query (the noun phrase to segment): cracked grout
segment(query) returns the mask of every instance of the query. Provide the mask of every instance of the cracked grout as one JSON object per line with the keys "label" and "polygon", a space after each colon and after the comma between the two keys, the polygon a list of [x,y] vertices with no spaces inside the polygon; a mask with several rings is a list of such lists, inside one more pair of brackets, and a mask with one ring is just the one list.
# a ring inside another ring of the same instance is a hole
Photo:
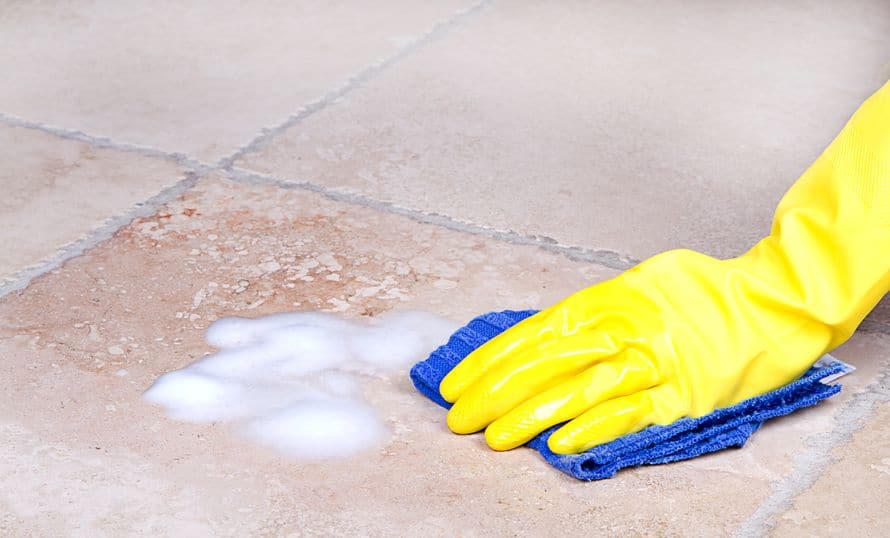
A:
{"label": "cracked grout", "polygon": [[361,87],[405,58],[417,52],[427,44],[441,38],[473,15],[489,5],[494,0],[483,0],[472,6],[457,12],[447,19],[438,23],[430,30],[415,39],[384,60],[372,64],[349,78],[338,87],[328,92],[318,99],[303,106],[281,123],[273,127],[265,128],[253,139],[230,155],[219,160],[215,165],[216,169],[227,170],[233,167],[234,163],[243,156],[261,150],[274,138],[305,119],[335,103],[345,95]]}
{"label": "cracked grout", "polygon": [[835,419],[836,427],[828,432],[813,435],[807,439],[809,448],[795,458],[792,472],[773,484],[771,493],[745,522],[736,530],[735,535],[740,537],[763,536],[773,529],[776,523],[774,519],[792,507],[796,498],[810,489],[823,474],[828,467],[840,459],[832,454],[835,449],[851,441],[856,432],[863,428],[874,413],[876,403],[890,401],[890,360],[885,360],[880,373],[875,380],[864,388],[862,392],[853,396],[838,413]]}
{"label": "cracked grout", "polygon": [[606,249],[591,249],[560,244],[557,240],[546,236],[526,235],[510,230],[503,230],[456,219],[446,215],[414,209],[375,199],[362,194],[333,189],[307,181],[294,181],[252,172],[237,168],[223,170],[229,180],[248,185],[269,185],[292,190],[303,190],[315,193],[334,201],[365,207],[386,213],[407,217],[417,222],[434,225],[456,231],[485,237],[517,245],[538,247],[548,252],[562,255],[571,260],[596,264],[615,270],[627,270],[640,261]]}
{"label": "cracked grout", "polygon": [[149,157],[158,158],[175,163],[199,173],[205,173],[211,170],[212,166],[208,165],[181,153],[169,152],[147,146],[116,141],[110,138],[91,135],[82,131],[53,126],[30,121],[4,113],[0,113],[0,122],[8,126],[34,130],[54,135],[60,138],[82,142],[93,148],[115,150],[128,153],[133,153]]}
{"label": "cracked grout", "polygon": [[143,202],[138,202],[132,205],[129,211],[117,216],[107,219],[103,225],[93,230],[85,237],[63,247],[50,258],[31,267],[17,272],[4,279],[0,279],[0,298],[28,287],[33,280],[58,268],[66,262],[83,254],[103,242],[111,238],[116,233],[137,218],[152,215],[163,205],[177,198],[182,194],[192,188],[204,174],[199,172],[186,172],[185,177]]}

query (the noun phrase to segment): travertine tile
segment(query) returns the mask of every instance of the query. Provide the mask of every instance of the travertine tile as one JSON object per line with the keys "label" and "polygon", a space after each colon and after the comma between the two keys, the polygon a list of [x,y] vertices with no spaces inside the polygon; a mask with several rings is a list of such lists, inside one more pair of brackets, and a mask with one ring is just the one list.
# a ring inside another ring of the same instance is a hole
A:
{"label": "travertine tile", "polygon": [[4,246],[0,259],[0,286],[16,273],[49,257],[65,246],[83,237],[110,218],[127,212],[134,204],[142,202],[184,177],[182,168],[169,162],[128,153],[94,149],[80,142],[60,139],[50,134],[28,129],[0,126],[0,243]]}
{"label": "travertine tile", "polygon": [[832,352],[834,356],[857,367],[855,372],[838,380],[843,388],[841,393],[815,407],[802,410],[790,415],[767,422],[751,439],[744,450],[727,452],[725,457],[715,458],[712,465],[709,458],[696,460],[690,465],[699,465],[703,468],[732,469],[746,469],[745,473],[760,476],[774,481],[792,472],[797,463],[795,459],[810,447],[808,439],[831,432],[838,427],[837,416],[852,399],[867,390],[890,364],[890,340],[881,334],[857,333],[846,343]]}
{"label": "travertine tile", "polygon": [[872,311],[866,319],[862,327],[863,329],[890,334],[890,295],[886,295]]}
{"label": "travertine tile", "polygon": [[549,236],[564,244],[611,250],[640,259],[669,248],[687,247],[722,256],[739,254],[768,232],[772,213],[780,196],[831,140],[860,102],[890,76],[890,4],[882,0],[858,0],[839,4],[798,1],[756,7],[681,1],[659,2],[657,9],[644,2],[573,3],[557,8],[549,3],[498,2],[442,40],[423,49],[332,107],[298,124],[260,153],[239,161],[238,166],[291,179],[307,180],[407,206],[524,234]]}
{"label": "travertine tile", "polygon": [[[750,514],[770,491],[769,481],[788,472],[792,455],[804,449],[807,436],[831,428],[837,408],[876,372],[865,365],[836,400],[764,428],[743,451],[732,451],[685,463],[628,471],[609,481],[582,484],[549,468],[529,449],[497,454],[485,448],[480,436],[460,437],[446,431],[443,411],[416,394],[405,375],[367,380],[367,393],[395,433],[387,447],[353,459],[320,465],[289,461],[231,437],[218,425],[183,425],[166,419],[138,398],[157,376],[190,363],[211,350],[202,341],[203,330],[215,318],[227,315],[258,315],[293,309],[344,310],[345,315],[369,315],[393,308],[424,308],[463,320],[487,309],[541,307],[583,286],[610,276],[611,272],[540,251],[460,233],[368,209],[336,203],[312,193],[234,184],[213,176],[151,218],[139,219],[111,239],[36,281],[24,292],[0,300],[0,373],[6,388],[0,395],[0,508],[7,512],[0,530],[30,534],[220,534],[435,535],[726,534]],[[861,335],[845,349],[855,356],[869,348],[855,349]]]}
{"label": "travertine tile", "polygon": [[851,441],[835,450],[834,455],[838,461],[830,466],[812,487],[795,500],[793,506],[779,520],[775,532],[775,536],[884,536],[890,528],[890,515],[887,511],[887,501],[890,496],[890,403],[886,401],[876,404],[875,413],[864,427],[856,433]]}
{"label": "travertine tile", "polygon": [[375,2],[372,10],[360,2],[270,1],[243,3],[234,1],[154,2],[97,0],[88,2],[47,3],[5,3],[0,21],[0,71],[8,74],[0,88],[0,112],[158,149],[185,153],[208,162],[220,159],[252,139],[262,128],[277,125],[292,113],[329,92],[366,67],[394,53],[399,47],[430,30],[436,23],[471,5],[471,0],[447,0],[435,3],[394,0]]}

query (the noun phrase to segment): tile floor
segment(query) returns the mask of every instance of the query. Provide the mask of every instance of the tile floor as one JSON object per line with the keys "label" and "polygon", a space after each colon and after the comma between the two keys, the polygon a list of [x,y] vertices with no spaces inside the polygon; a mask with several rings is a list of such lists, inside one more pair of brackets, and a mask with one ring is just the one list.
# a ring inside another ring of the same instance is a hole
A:
{"label": "tile floor", "polygon": [[541,307],[668,247],[692,247],[721,257],[739,253],[767,230],[774,203],[862,100],[890,76],[890,4],[881,0],[715,4],[690,1],[561,3],[452,0],[425,3],[385,0],[371,7],[361,2],[163,2],[0,3],[0,70],[9,74],[0,85],[0,238],[0,380],[0,536],[600,535],[882,535],[890,526],[890,308],[885,301],[837,355],[859,367],[840,397],[765,426],[745,448],[672,465],[626,471],[609,481],[582,484],[549,469],[532,451],[490,452],[478,438],[449,435],[440,410],[417,395],[403,374],[369,382],[368,393],[395,433],[391,444],[358,458],[322,465],[290,461],[237,440],[217,426],[173,423],[138,397],[156,377],[206,354],[203,331],[216,317],[308,309],[336,310],[354,317],[412,306],[463,320],[490,309]]}

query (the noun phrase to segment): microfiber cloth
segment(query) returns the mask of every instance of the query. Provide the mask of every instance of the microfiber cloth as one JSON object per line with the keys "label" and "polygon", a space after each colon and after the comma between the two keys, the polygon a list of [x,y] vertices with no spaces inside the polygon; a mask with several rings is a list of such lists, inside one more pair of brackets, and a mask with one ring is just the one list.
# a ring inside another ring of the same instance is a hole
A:
{"label": "microfiber cloth", "polygon": [[[826,385],[829,376],[837,377],[848,371],[849,366],[838,361],[824,366],[818,363],[797,380],[773,391],[715,411],[699,418],[684,418],[665,426],[653,426],[575,455],[558,455],[549,450],[546,439],[560,426],[555,426],[541,433],[525,445],[540,452],[546,461],[561,471],[582,480],[597,480],[611,477],[622,468],[666,463],[683,460],[731,447],[742,447],[747,440],[765,421],[814,404],[839,392],[840,385]],[[442,407],[449,408],[450,404],[440,397],[439,388],[441,380],[462,360],[474,350],[509,327],[533,315],[537,311],[503,311],[481,315],[453,334],[447,343],[436,350],[425,360],[415,365],[410,372],[412,381],[419,391]]]}

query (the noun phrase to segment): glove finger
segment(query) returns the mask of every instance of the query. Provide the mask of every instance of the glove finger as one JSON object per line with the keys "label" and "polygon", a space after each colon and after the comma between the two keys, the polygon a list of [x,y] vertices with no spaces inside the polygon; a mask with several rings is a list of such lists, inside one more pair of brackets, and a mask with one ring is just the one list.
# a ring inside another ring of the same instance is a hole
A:
{"label": "glove finger", "polygon": [[523,354],[536,346],[544,339],[548,337],[549,330],[546,321],[549,315],[549,310],[544,310],[506,330],[472,352],[465,358],[441,381],[439,390],[445,401],[456,402],[468,388],[490,371],[506,358]]}
{"label": "glove finger", "polygon": [[[599,283],[573,295],[506,330],[470,354],[462,361],[441,381],[439,389],[445,401],[456,402],[466,390],[508,357],[524,353],[539,346],[544,342],[556,339],[564,339],[580,333],[590,332],[591,328],[607,323],[624,328],[633,327],[633,320],[615,314],[621,304],[621,289],[617,278]],[[623,298],[625,305],[628,300],[626,291]]]}
{"label": "glove finger", "polygon": [[[664,420],[667,416],[664,411],[656,414],[655,403],[660,398],[659,394],[672,389],[666,385],[661,385],[650,389],[606,401],[594,407],[554,432],[548,440],[548,447],[556,454],[573,454],[583,452],[598,445],[612,441],[622,436],[639,431],[655,423],[656,415]],[[679,409],[671,410],[671,417],[660,423],[671,423],[682,415]]]}
{"label": "glove finger", "polygon": [[495,450],[508,450],[524,444],[543,431],[553,426],[577,418],[601,402],[643,391],[661,382],[661,375],[638,349],[628,349],[617,356],[596,364],[552,388],[522,403],[508,413],[491,423],[485,433],[488,444]]}
{"label": "glove finger", "polygon": [[447,417],[449,427],[456,433],[471,433],[482,429],[523,402],[575,376],[599,361],[614,355],[618,350],[613,340],[606,332],[594,331],[543,343],[521,354],[506,358],[467,389],[455,403]]}

